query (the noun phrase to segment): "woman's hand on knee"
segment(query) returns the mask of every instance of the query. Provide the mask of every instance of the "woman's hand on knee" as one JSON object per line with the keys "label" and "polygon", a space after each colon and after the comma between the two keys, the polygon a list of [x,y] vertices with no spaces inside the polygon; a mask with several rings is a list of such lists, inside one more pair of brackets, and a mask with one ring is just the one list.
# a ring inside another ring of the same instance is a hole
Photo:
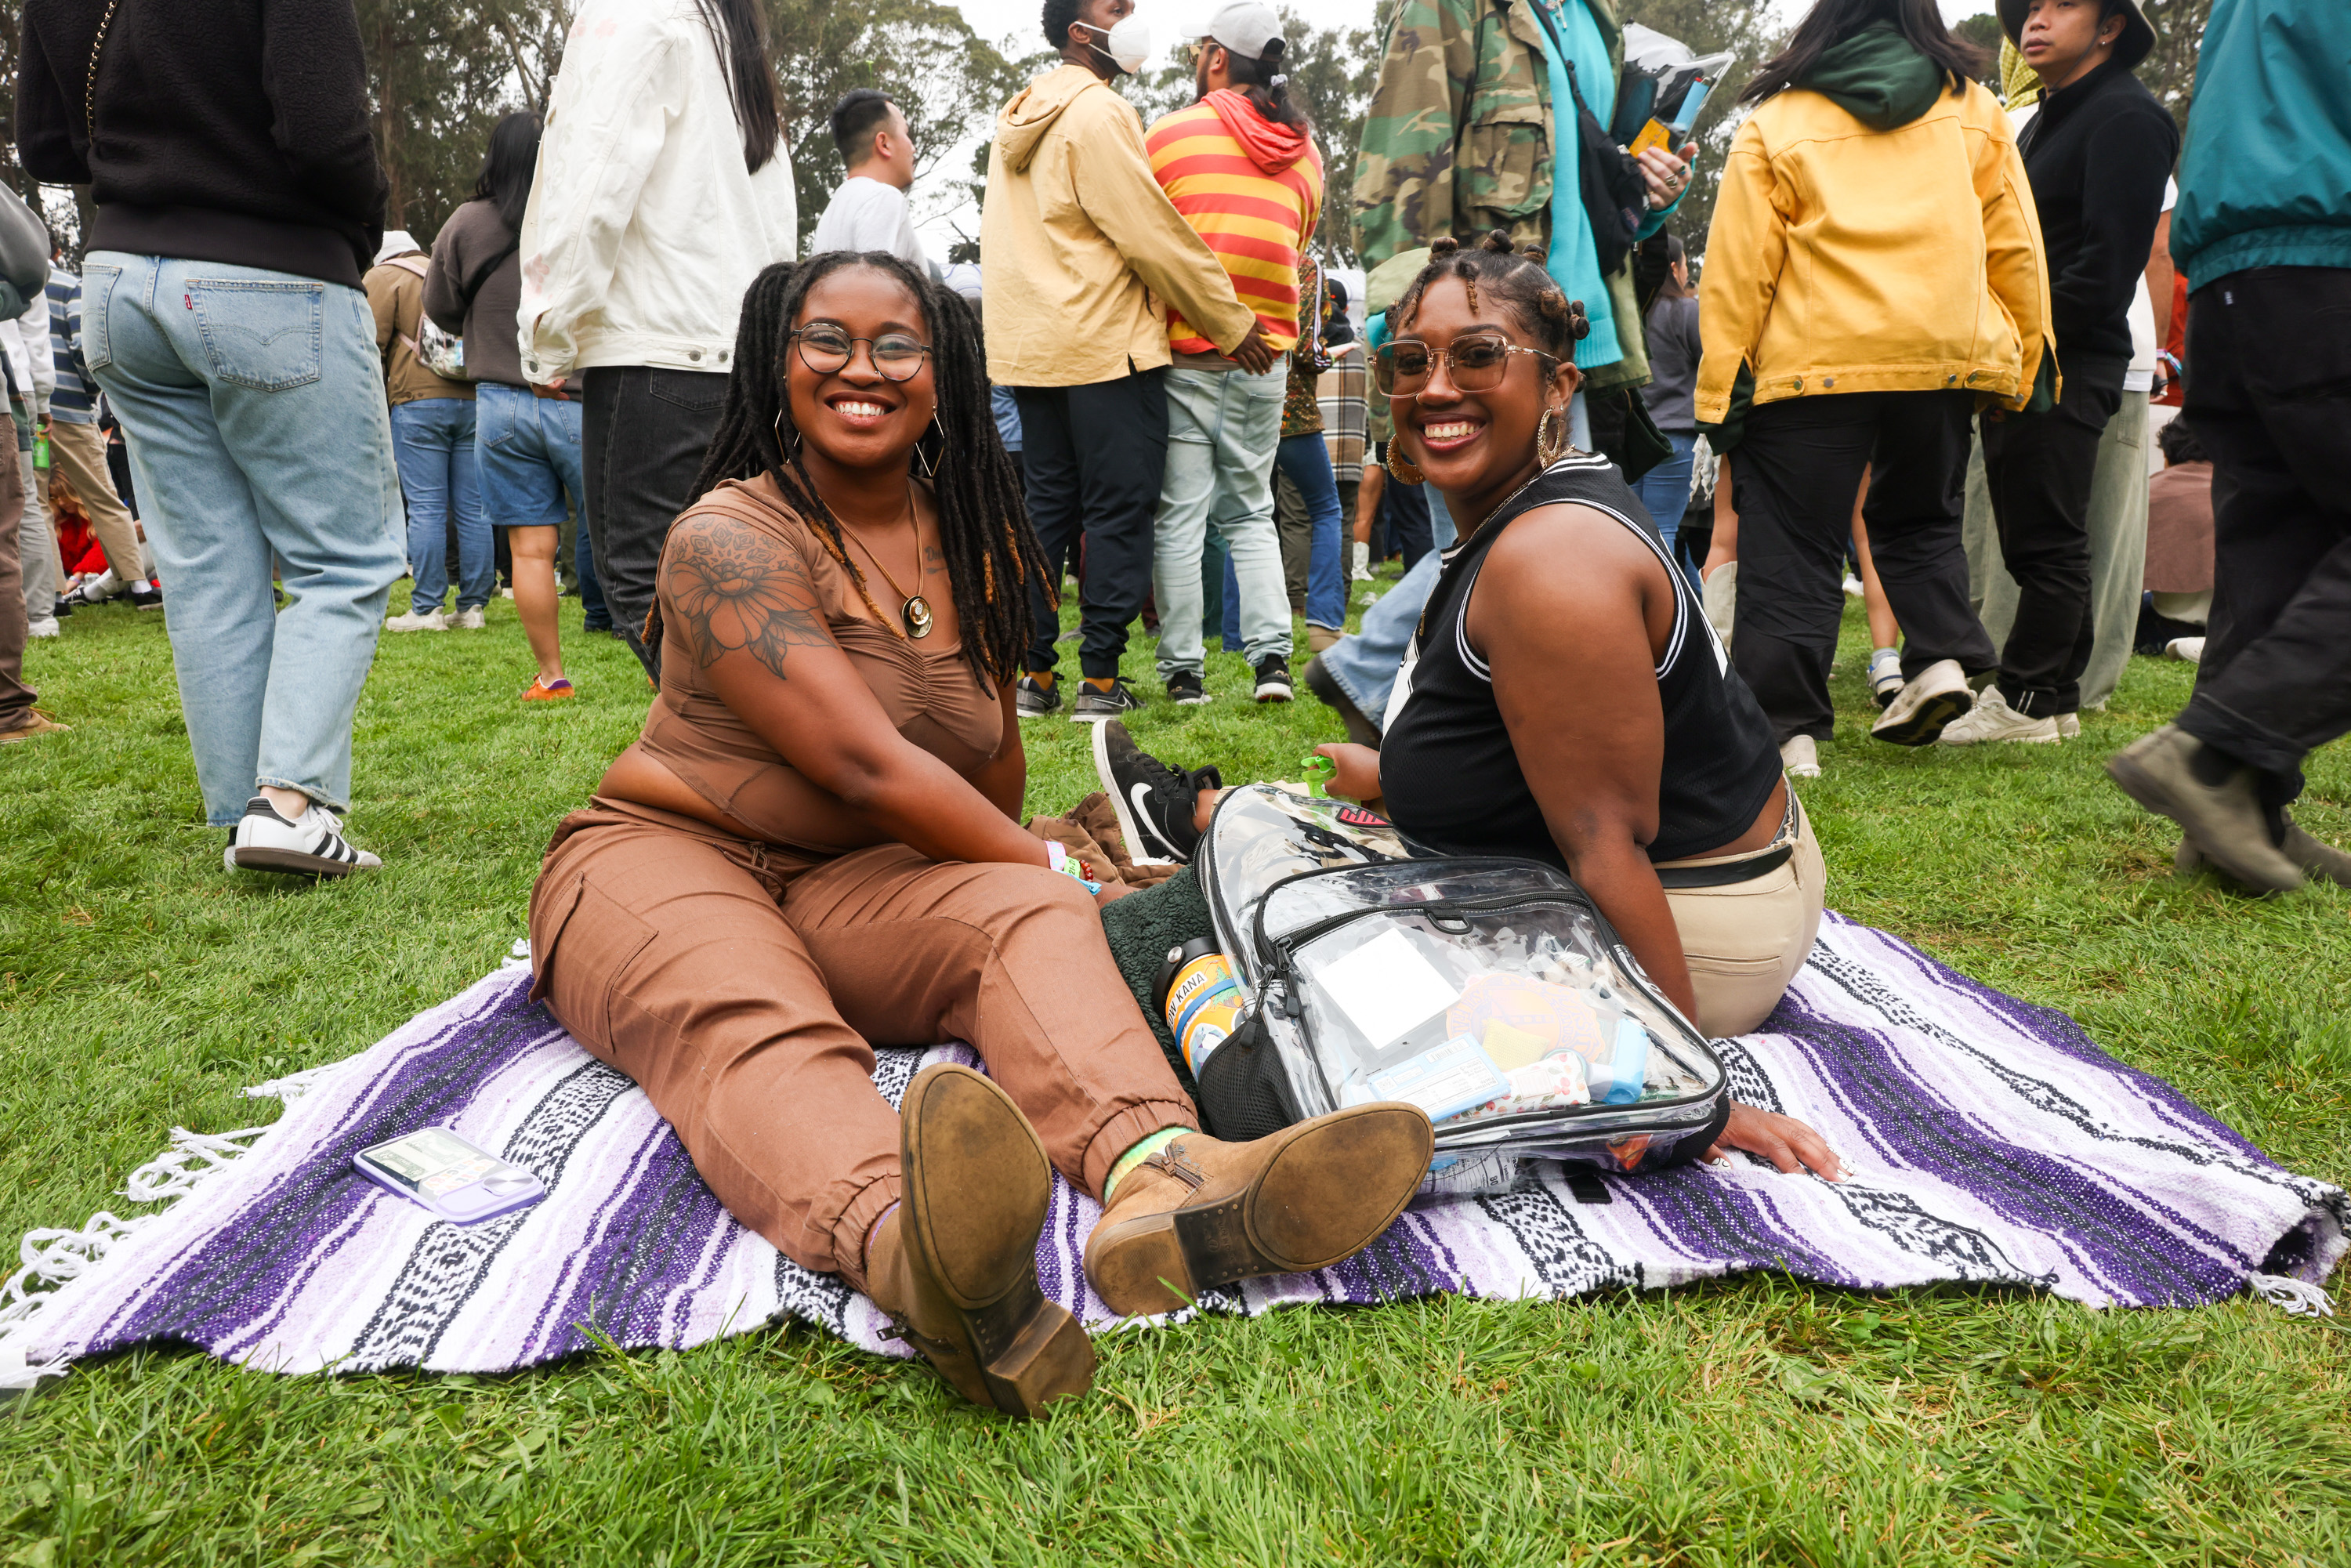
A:
{"label": "woman's hand on knee", "polygon": [[1706,1155],[1709,1160],[1721,1157],[1733,1147],[1763,1158],[1784,1175],[1808,1169],[1833,1182],[1845,1179],[1840,1161],[1818,1133],[1798,1120],[1735,1102],[1721,1136]]}

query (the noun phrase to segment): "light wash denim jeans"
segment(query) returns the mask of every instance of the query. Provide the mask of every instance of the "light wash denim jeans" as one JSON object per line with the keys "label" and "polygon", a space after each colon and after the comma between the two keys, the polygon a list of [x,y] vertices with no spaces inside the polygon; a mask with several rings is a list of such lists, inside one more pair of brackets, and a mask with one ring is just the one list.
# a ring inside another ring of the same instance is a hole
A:
{"label": "light wash denim jeans", "polygon": [[468,398],[414,399],[390,409],[393,449],[407,510],[407,555],[413,579],[411,610],[421,616],[442,609],[448,586],[446,519],[455,508],[459,549],[456,609],[461,612],[486,606],[496,588],[495,543],[483,507],[475,459],[475,402]]}
{"label": "light wash denim jeans", "polygon": [[[1425,552],[1394,586],[1364,613],[1359,631],[1320,653],[1322,666],[1375,728],[1383,729],[1385,712],[1404,653],[1443,567],[1442,546]],[[1432,507],[1433,519],[1444,515],[1439,505]],[[1446,517],[1446,531],[1450,532],[1450,518]]]}
{"label": "light wash denim jeans", "polygon": [[[1280,438],[1276,470],[1288,476],[1302,497],[1309,514],[1310,541],[1304,619],[1311,625],[1335,631],[1343,630],[1346,612],[1346,570],[1340,559],[1343,542],[1340,502],[1324,438],[1316,434]],[[1204,595],[1215,601],[1204,622],[1204,636],[1217,636],[1228,652],[1245,647],[1238,610],[1241,598],[1230,556],[1210,540],[1203,571],[1221,574],[1216,585],[1204,580]]]}
{"label": "light wash denim jeans", "polygon": [[1173,367],[1166,373],[1169,439],[1155,525],[1154,588],[1161,628],[1157,668],[1163,681],[1179,671],[1204,672],[1202,558],[1207,530],[1213,527],[1231,557],[1238,581],[1239,629],[1250,664],[1291,653],[1290,620],[1273,516],[1271,480],[1287,378],[1287,356],[1264,374]]}
{"label": "light wash denim jeans", "polygon": [[[405,570],[402,499],[370,307],[360,289],[252,267],[101,251],[85,258],[85,358],[123,424],[149,542],[170,596],[165,612],[185,718],[209,821],[233,825],[259,784],[297,790],[339,811],[350,807],[353,715],[374,651],[392,585]],[[287,607],[274,611],[272,554],[279,562]]]}

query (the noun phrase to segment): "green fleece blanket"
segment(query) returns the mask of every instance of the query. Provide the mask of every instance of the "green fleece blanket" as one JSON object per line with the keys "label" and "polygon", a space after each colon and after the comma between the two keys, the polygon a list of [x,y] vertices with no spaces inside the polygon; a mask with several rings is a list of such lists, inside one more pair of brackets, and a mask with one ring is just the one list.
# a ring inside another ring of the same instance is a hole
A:
{"label": "green fleece blanket", "polygon": [[1167,1059],[1187,1092],[1196,1094],[1197,1087],[1159,1009],[1153,1005],[1152,989],[1169,952],[1194,937],[1212,934],[1212,921],[1193,869],[1187,866],[1164,883],[1102,906],[1101,912],[1108,942],[1118,966]]}

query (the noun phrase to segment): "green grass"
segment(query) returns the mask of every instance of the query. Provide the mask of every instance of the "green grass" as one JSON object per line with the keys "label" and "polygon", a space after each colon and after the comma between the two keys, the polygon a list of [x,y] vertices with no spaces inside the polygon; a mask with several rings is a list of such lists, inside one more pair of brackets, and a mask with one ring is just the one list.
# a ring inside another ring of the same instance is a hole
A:
{"label": "green grass", "polygon": [[[514,1377],[274,1378],[169,1349],[95,1363],[0,1419],[0,1564],[306,1561],[360,1564],[843,1562],[1680,1563],[2340,1563],[2351,1560],[2351,1335],[2241,1301],[2189,1312],[2097,1313],[2020,1292],[1938,1289],[1865,1297],[1761,1276],[1700,1289],[1526,1305],[1442,1300],[1111,1336],[1093,1397],[1051,1423],[1019,1427],[961,1405],[933,1377],[789,1327],[683,1354],[593,1357]],[[176,1125],[217,1132],[276,1114],[240,1087],[356,1051],[491,968],[523,929],[525,900],[547,833],[639,726],[648,693],[624,648],[580,635],[570,601],[576,703],[525,707],[529,664],[509,605],[495,604],[488,633],[385,637],[360,715],[354,836],[386,860],[381,874],[320,888],[221,871],[221,833],[203,827],[160,617],[113,607],[84,612],[29,656],[32,678],[74,734],[0,750],[0,1238],[129,1206],[114,1193]],[[2166,1076],[2295,1169],[2351,1182],[2351,894],[2332,888],[2258,903],[2170,874],[2171,838],[2103,781],[2099,761],[2186,699],[2188,669],[2136,660],[2112,707],[2066,747],[1911,753],[1867,744],[1858,626],[1850,627],[1837,687],[1844,735],[1805,794],[1827,852],[1832,902],[2019,996],[2068,1009],[2120,1057]],[[1341,728],[1316,703],[1255,708],[1238,657],[1215,655],[1208,708],[1154,706],[1132,726],[1146,747],[1238,778],[1294,776],[1297,758]],[[1092,784],[1079,726],[1029,726],[1032,810],[1061,810]],[[2302,820],[2324,837],[2351,841],[2351,754],[2319,756]]]}

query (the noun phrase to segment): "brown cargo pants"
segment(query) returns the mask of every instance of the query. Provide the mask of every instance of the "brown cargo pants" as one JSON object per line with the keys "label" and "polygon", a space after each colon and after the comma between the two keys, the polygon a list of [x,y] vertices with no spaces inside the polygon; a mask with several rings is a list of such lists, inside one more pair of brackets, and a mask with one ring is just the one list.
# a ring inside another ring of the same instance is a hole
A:
{"label": "brown cargo pants", "polygon": [[1075,881],[1040,866],[935,862],[901,845],[878,846],[827,861],[730,835],[681,815],[600,800],[559,824],[530,900],[534,992],[584,1047],[633,1078],[679,1134],[703,1177],[732,1213],[802,1266],[862,1281],[863,1239],[900,1193],[897,1114],[872,1086],[873,1046],[968,1041],[1034,1125],[1053,1165],[1076,1186],[1097,1196],[1113,1162],[1144,1135],[1198,1121],[1111,957],[1094,902]]}

